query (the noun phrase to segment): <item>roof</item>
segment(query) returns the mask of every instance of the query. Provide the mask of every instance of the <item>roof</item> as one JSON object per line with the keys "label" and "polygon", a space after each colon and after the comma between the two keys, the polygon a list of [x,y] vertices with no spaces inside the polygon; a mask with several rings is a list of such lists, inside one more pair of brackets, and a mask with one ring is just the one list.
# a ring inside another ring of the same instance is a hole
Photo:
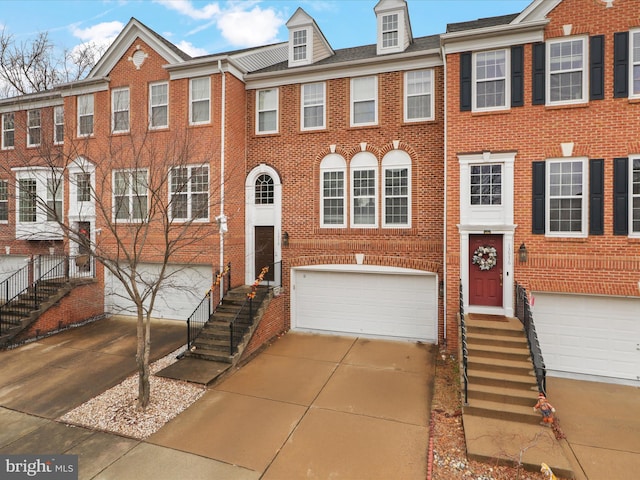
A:
{"label": "roof", "polygon": [[505,25],[510,23],[521,14],[519,13],[493,17],[482,18],[472,21],[453,23],[447,24],[447,33],[457,32],[482,28]]}
{"label": "roof", "polygon": [[[368,45],[342,49],[335,50],[335,54],[315,63],[310,66],[324,66],[345,63],[367,59],[383,58],[388,55],[377,55],[377,44]],[[415,38],[411,45],[402,53],[405,54],[415,52],[431,50],[440,48],[440,35],[432,35],[423,37]],[[250,73],[255,73],[272,72],[288,70],[294,70],[300,67],[288,67],[288,61],[284,61],[263,69],[252,72]]]}
{"label": "roof", "polygon": [[141,25],[145,27],[151,35],[152,35],[156,38],[176,54],[184,60],[190,60],[192,57],[180,49],[175,45],[159,34],[142,22],[132,16],[131,20],[135,20]]}

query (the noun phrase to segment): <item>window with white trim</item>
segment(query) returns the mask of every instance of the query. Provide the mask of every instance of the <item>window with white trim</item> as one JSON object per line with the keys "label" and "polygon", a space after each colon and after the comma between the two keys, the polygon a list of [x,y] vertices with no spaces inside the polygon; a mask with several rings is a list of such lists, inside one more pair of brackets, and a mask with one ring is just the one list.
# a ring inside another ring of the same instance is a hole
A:
{"label": "window with white trim", "polygon": [[302,108],[301,110],[302,116],[301,120],[302,130],[308,130],[321,129],[325,128],[325,112],[326,85],[324,82],[316,83],[302,85],[302,91],[301,96]]}
{"label": "window with white trim", "polygon": [[64,106],[59,105],[54,107],[53,111],[54,119],[54,144],[62,144],[64,141]]}
{"label": "window with white trim", "polygon": [[163,82],[149,85],[149,127],[152,129],[168,127],[168,82]]}
{"label": "window with white trim", "polygon": [[8,222],[8,180],[0,180],[0,222],[4,223]]}
{"label": "window with white trim", "polygon": [[34,223],[37,219],[37,183],[35,178],[23,178],[18,180],[18,223]]}
{"label": "window with white trim", "polygon": [[377,76],[366,77],[352,78],[351,81],[351,126],[369,125],[373,125],[377,124]]}
{"label": "window with white trim", "polygon": [[122,170],[114,171],[113,181],[114,185],[113,190],[113,197],[114,219],[118,221],[138,222],[143,221],[147,218],[148,206],[148,190],[147,169],[137,169],[135,170]]}
{"label": "window with white trim", "polygon": [[76,173],[74,177],[74,182],[76,189],[76,202],[87,202],[91,201],[91,174],[82,172],[83,173]]}
{"label": "window with white trim", "polygon": [[308,30],[304,29],[293,31],[293,62],[302,61],[307,60],[307,31]]}
{"label": "window with white trim", "polygon": [[411,226],[411,160],[409,156],[406,152],[399,150],[393,150],[385,155],[382,161],[383,191],[383,227],[389,227],[398,228]]}
{"label": "window with white trim", "polygon": [[433,70],[418,70],[416,71],[410,71],[405,73],[405,109],[405,116],[404,120],[407,122],[433,120]]}
{"label": "window with white trim", "polygon": [[46,205],[47,221],[62,221],[62,198],[63,188],[61,183],[62,179],[60,178],[47,178],[46,201]]}
{"label": "window with white trim", "polygon": [[15,115],[12,111],[11,113],[6,113],[2,115],[2,149],[13,149],[15,144],[15,123],[14,121]]}
{"label": "window with white trim", "polygon": [[208,220],[209,216],[209,169],[208,165],[203,165],[199,166],[188,166],[172,168],[170,174],[170,194],[171,216],[172,220],[179,220],[183,221],[194,220]]}
{"label": "window with white trim", "polygon": [[27,113],[27,121],[28,125],[27,132],[27,146],[32,147],[39,146],[41,142],[41,111],[38,109],[34,110],[29,110]]}
{"label": "window with white trim", "polygon": [[630,169],[630,173],[629,177],[630,185],[630,219],[629,223],[631,227],[630,232],[633,236],[640,235],[640,157],[631,158],[629,159]]}
{"label": "window with white trim", "polygon": [[275,197],[274,182],[273,178],[267,174],[262,174],[256,178],[254,194],[255,204],[258,205],[274,204]]}
{"label": "window with white trim", "polygon": [[330,154],[323,159],[320,165],[320,182],[321,196],[320,221],[321,227],[338,228],[342,228],[346,227],[345,203],[346,201],[346,162],[344,158],[337,154]]}
{"label": "window with white trim", "polygon": [[630,70],[631,82],[630,80],[631,90],[630,88],[631,97],[640,97],[640,30],[632,30],[630,33],[630,53],[631,51],[630,60],[631,58]]}
{"label": "window with white trim", "polygon": [[377,181],[378,163],[376,158],[373,154],[366,152],[362,152],[355,155],[350,164],[351,176],[351,227],[377,227]]}
{"label": "window with white trim", "polygon": [[473,108],[478,111],[503,109],[508,108],[509,104],[508,98],[509,90],[509,57],[508,50],[498,50],[474,53],[473,58],[473,73],[474,77],[473,86]]}
{"label": "window with white trim", "polygon": [[469,167],[470,177],[470,205],[502,205],[502,164],[476,164]]}
{"label": "window with white trim", "polygon": [[120,88],[112,90],[112,132],[117,133],[129,132],[129,121],[130,99],[129,88]]}
{"label": "window with white trim", "polygon": [[88,94],[86,95],[81,95],[77,97],[78,132],[78,136],[89,136],[94,134],[94,94]]}
{"label": "window with white trim", "polygon": [[389,15],[384,15],[382,18],[382,44],[383,48],[390,48],[398,46],[399,41],[399,37],[398,30],[399,32],[398,21],[398,14],[391,14]]}
{"label": "window with white trim", "polygon": [[581,103],[587,101],[587,83],[588,64],[586,42],[586,37],[573,37],[569,39],[565,38],[547,41],[547,61],[548,65],[546,83],[548,104],[556,104]]}
{"label": "window with white trim", "polygon": [[190,124],[194,125],[208,123],[210,122],[210,98],[211,94],[210,77],[203,77],[199,78],[194,78],[190,80]]}
{"label": "window with white trim", "polygon": [[546,161],[546,190],[548,194],[546,198],[546,231],[549,236],[581,237],[587,235],[588,223],[587,219],[588,183],[587,163],[586,159],[560,159]]}
{"label": "window with white trim", "polygon": [[278,101],[279,93],[277,88],[272,89],[258,90],[256,93],[257,97],[256,120],[256,133],[260,134],[269,133],[277,133],[278,129]]}

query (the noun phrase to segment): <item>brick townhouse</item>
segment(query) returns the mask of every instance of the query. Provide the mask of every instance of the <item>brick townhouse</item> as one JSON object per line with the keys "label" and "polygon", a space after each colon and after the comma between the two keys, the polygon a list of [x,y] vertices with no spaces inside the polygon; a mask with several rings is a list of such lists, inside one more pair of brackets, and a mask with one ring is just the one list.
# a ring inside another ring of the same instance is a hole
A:
{"label": "brick townhouse", "polygon": [[[457,350],[460,291],[467,312],[514,316],[515,282],[528,290],[547,367],[558,374],[587,375],[637,383],[640,372],[640,142],[635,134],[640,126],[640,0],[534,0],[522,13],[447,25],[444,34],[414,38],[406,0],[382,0],[371,6],[377,21],[377,44],[334,50],[318,24],[300,7],[287,22],[289,40],[279,44],[192,58],[133,18],[85,79],[44,92],[0,101],[2,136],[0,184],[0,271],[4,279],[32,254],[83,253],[75,238],[27,200],[36,196],[59,211],[71,229],[88,235],[93,245],[116,249],[116,238],[106,226],[106,217],[124,226],[142,222],[154,172],[169,171],[168,184],[186,178],[186,188],[177,192],[165,185],[167,202],[182,196],[171,220],[186,221],[185,234],[197,232],[195,241],[170,259],[176,276],[162,293],[153,315],[184,321],[211,284],[216,270],[231,262],[232,285],[251,284],[264,265],[274,265],[268,277],[281,287],[251,342],[253,347],[287,328],[423,340]],[[118,282],[107,270],[96,268],[95,309],[75,317],[131,311]],[[152,276],[158,264],[152,247],[164,234],[159,226],[147,240],[143,271]]]}

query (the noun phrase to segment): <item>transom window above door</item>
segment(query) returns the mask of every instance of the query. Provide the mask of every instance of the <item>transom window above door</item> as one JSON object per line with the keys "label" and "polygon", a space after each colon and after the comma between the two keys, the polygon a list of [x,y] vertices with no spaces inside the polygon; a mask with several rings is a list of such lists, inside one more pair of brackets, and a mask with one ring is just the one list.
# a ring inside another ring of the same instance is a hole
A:
{"label": "transom window above door", "polygon": [[255,186],[255,204],[274,204],[274,182],[271,176],[266,174],[262,174],[256,179]]}
{"label": "transom window above door", "polygon": [[502,164],[483,164],[481,165],[471,165],[469,170],[470,172],[470,205],[502,205]]}

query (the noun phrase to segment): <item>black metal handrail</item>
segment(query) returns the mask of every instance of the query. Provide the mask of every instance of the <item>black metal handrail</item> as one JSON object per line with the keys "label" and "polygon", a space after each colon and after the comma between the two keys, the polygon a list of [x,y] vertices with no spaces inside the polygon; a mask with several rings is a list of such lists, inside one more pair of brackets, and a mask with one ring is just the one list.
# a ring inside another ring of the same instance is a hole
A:
{"label": "black metal handrail", "polygon": [[460,321],[461,339],[460,346],[461,350],[462,366],[464,402],[464,405],[468,405],[468,351],[466,325],[464,309],[463,287],[462,282],[460,279],[459,290],[459,311]]}
{"label": "black metal handrail", "polygon": [[253,324],[254,314],[254,300],[258,306],[262,304],[263,300],[270,291],[270,287],[259,287],[254,284],[252,291],[247,296],[240,309],[229,325],[229,333],[230,337],[229,346],[229,355],[233,356],[237,345],[235,335],[238,324],[244,327],[248,327]]}
{"label": "black metal handrail", "polygon": [[527,293],[525,288],[516,283],[516,294],[515,305],[516,315],[523,325],[527,339],[530,352],[534,368],[537,384],[539,392],[546,396],[546,369],[541,350],[540,344],[538,339]]}
{"label": "black metal handrail", "polygon": [[187,319],[187,348],[190,349],[197,336],[207,322],[215,312],[218,306],[222,303],[222,299],[230,288],[231,278],[231,263],[228,263],[222,272],[216,270],[216,276],[213,284],[199,304]]}

